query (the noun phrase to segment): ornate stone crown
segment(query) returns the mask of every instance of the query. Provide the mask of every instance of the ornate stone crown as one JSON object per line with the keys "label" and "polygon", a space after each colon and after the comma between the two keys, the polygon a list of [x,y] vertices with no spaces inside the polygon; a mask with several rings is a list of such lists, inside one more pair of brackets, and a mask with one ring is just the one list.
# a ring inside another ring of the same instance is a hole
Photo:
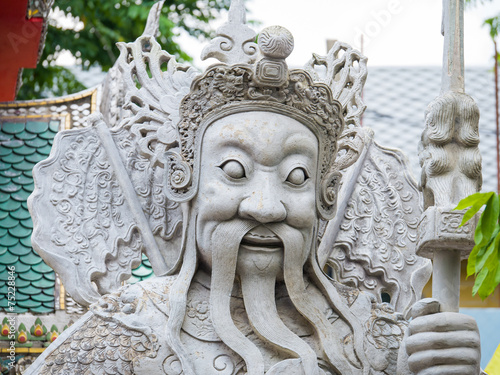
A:
{"label": "ornate stone crown", "polygon": [[230,114],[254,111],[266,111],[279,113],[294,118],[304,124],[317,136],[320,145],[319,158],[321,184],[327,184],[327,194],[322,194],[318,209],[324,218],[332,216],[335,206],[338,176],[332,168],[337,152],[337,141],[344,127],[344,122],[341,103],[334,98],[331,90],[325,83],[315,83],[309,73],[303,70],[289,70],[285,60],[293,50],[293,37],[289,31],[279,25],[264,29],[259,36],[258,45],[262,58],[252,65],[255,54],[252,49],[252,57],[246,59],[244,50],[222,51],[215,56],[225,61],[238,61],[233,55],[243,56],[243,64],[218,64],[209,68],[205,73],[193,81],[190,92],[180,103],[180,120],[178,127],[180,150],[170,150],[167,154],[167,190],[170,199],[180,202],[189,200],[196,194],[199,174],[199,152],[204,131],[214,121]]}
{"label": "ornate stone crown", "polygon": [[[203,126],[204,121],[208,118],[212,121],[228,114],[255,110],[274,111],[296,117],[310,127],[318,136],[322,137],[324,152],[329,151],[328,161],[331,162],[332,156],[336,150],[336,140],[342,131],[344,124],[340,103],[333,98],[331,91],[326,85],[319,83],[314,83],[308,73],[302,70],[295,70],[288,73],[283,85],[275,87],[257,84],[262,77],[248,66],[244,65],[217,65],[210,69],[201,77],[194,80],[190,94],[185,97],[181,105],[181,121],[178,125],[181,145],[182,156],[192,168],[194,163],[193,151],[196,141],[196,135]],[[321,172],[327,172],[329,162],[322,165]]]}

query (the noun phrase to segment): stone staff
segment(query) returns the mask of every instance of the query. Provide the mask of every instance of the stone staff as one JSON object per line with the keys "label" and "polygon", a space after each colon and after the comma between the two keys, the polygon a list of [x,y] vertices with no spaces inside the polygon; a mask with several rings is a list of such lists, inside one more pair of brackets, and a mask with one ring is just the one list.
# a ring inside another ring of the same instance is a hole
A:
{"label": "stone staff", "polygon": [[460,228],[463,212],[453,210],[461,199],[480,190],[482,182],[481,171],[481,158],[478,147],[479,141],[479,110],[473,99],[465,93],[464,70],[464,0],[443,0],[443,14],[442,33],[444,37],[444,57],[441,94],[426,108],[425,127],[419,147],[420,164],[422,168],[421,177],[421,187],[424,197],[424,211],[419,226],[419,235],[418,254],[433,260],[434,265],[433,278],[433,297],[439,301],[442,311],[458,312],[460,291],[460,260],[467,258],[474,244],[473,238],[476,221],[472,220],[464,226]]}

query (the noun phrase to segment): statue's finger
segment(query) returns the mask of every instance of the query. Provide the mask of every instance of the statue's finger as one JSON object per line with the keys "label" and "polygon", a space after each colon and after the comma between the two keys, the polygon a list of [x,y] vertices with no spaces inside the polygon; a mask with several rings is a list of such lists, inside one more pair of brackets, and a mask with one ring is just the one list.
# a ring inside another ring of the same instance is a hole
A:
{"label": "statue's finger", "polygon": [[444,332],[464,330],[477,331],[477,325],[475,319],[469,316],[457,313],[451,313],[448,312],[442,313],[419,317],[412,320],[409,325],[409,331],[411,335],[422,332]]}
{"label": "statue's finger", "polygon": [[453,366],[461,365],[466,366],[477,366],[480,360],[480,355],[478,350],[473,348],[453,348],[451,349],[429,350],[417,352],[409,356],[408,363],[409,368],[411,371],[420,375],[420,371],[431,368],[435,366],[442,366],[446,365]]}
{"label": "statue's finger", "polygon": [[440,304],[438,300],[431,298],[427,298],[418,301],[411,307],[410,315],[413,319],[421,316],[437,313],[440,311]]}
{"label": "statue's finger", "polygon": [[418,373],[418,375],[477,375],[478,371],[477,366],[473,366],[471,365],[467,366],[459,365],[444,365],[442,366],[437,366],[430,368],[428,368]]}
{"label": "statue's finger", "polygon": [[431,350],[435,350],[449,348],[457,348],[461,347],[478,348],[480,347],[479,335],[474,331],[454,331],[452,332],[424,332],[415,334],[408,337],[406,341],[406,350],[409,355],[420,351]]}

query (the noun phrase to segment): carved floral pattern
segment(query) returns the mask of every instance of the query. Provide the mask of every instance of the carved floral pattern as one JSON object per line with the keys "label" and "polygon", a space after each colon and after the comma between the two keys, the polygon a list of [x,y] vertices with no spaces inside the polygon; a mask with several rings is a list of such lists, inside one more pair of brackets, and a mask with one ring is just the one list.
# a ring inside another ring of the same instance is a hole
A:
{"label": "carved floral pattern", "polygon": [[211,316],[209,308],[209,302],[205,300],[201,301],[197,300],[188,300],[186,315],[191,319],[191,323],[197,328],[196,333],[199,338],[203,338],[205,336],[214,336],[214,329],[212,323]]}
{"label": "carved floral pattern", "polygon": [[120,54],[117,65],[122,74],[125,88],[125,95],[124,108],[131,113],[121,121],[119,126],[129,131],[135,136],[135,140],[138,144],[140,153],[149,159],[153,166],[158,165],[162,166],[164,162],[163,158],[166,151],[178,144],[178,136],[176,127],[179,120],[179,107],[183,97],[189,93],[190,84],[196,73],[194,69],[176,62],[175,57],[163,50],[153,36],[142,36],[132,43],[119,43]]}
{"label": "carved floral pattern", "polygon": [[[107,155],[97,136],[93,135],[86,137],[82,135],[70,143],[68,151],[60,161],[60,168],[54,172],[53,177],[52,193],[50,199],[60,216],[55,219],[58,225],[52,226],[51,239],[56,246],[64,246],[71,242],[74,244],[69,255],[76,264],[80,262],[78,254],[87,253],[89,248],[98,237],[107,238],[109,228],[113,225],[120,228],[124,226],[118,207],[123,206],[124,200],[121,190],[113,176],[113,171],[107,159]],[[73,210],[72,206],[77,206]],[[86,261],[90,261],[87,257]]]}
{"label": "carved floral pattern", "polygon": [[203,50],[200,57],[204,60],[212,57],[217,59],[222,62],[230,64],[239,63],[253,63],[258,56],[257,44],[255,43],[256,33],[246,25],[246,12],[243,0],[232,0],[228,16],[228,21],[216,30],[216,36]]}
{"label": "carved floral pattern", "polygon": [[366,322],[365,327],[368,333],[366,336],[368,341],[372,343],[377,349],[391,349],[398,350],[403,339],[405,330],[408,324],[403,318],[402,314],[396,313],[390,305],[385,303],[383,304],[376,304],[372,310],[372,317]]}
{"label": "carved floral pattern", "polygon": [[463,212],[459,212],[457,213],[443,213],[442,217],[442,221],[439,230],[441,232],[450,234],[461,233],[470,233],[472,228],[470,224],[468,225],[460,226],[463,218]]}
{"label": "carved floral pattern", "polygon": [[[100,293],[116,290],[131,271],[140,261],[143,245],[141,235],[129,214],[129,209],[123,194],[123,188],[119,185],[107,151],[99,138],[95,127],[62,134],[56,138],[56,152],[47,160],[37,165],[33,174],[37,182],[31,204],[35,223],[32,243],[61,276],[68,290],[76,301],[83,304],[88,304],[98,299],[99,295],[91,283],[95,282]],[[36,219],[42,214],[51,216],[51,221]],[[39,179],[42,175],[47,177]]]}
{"label": "carved floral pattern", "polygon": [[193,301],[188,304],[187,313],[187,315],[192,318],[196,318],[201,321],[203,321],[209,318],[209,305],[208,301]]}
{"label": "carved floral pattern", "polygon": [[113,136],[116,145],[122,157],[122,160],[126,161],[126,166],[134,185],[136,193],[142,203],[142,207],[149,221],[150,226],[153,233],[165,241],[171,240],[176,230],[182,221],[182,216],[179,204],[168,200],[167,199],[164,192],[163,169],[159,166],[153,166],[148,158],[140,153],[136,136],[130,133],[125,129],[114,130]]}
{"label": "carved floral pattern", "polygon": [[336,277],[340,282],[375,293],[381,303],[381,293],[389,294],[398,311],[404,311],[417,299],[424,284],[407,286],[413,272],[423,272],[422,281],[425,277],[425,270],[430,267],[427,261],[415,255],[418,224],[422,210],[420,199],[416,184],[408,173],[402,156],[399,152],[382,148],[375,144],[368,144],[369,149],[363,167],[357,176],[357,180],[353,190],[349,192],[350,196],[328,264],[333,268]]}

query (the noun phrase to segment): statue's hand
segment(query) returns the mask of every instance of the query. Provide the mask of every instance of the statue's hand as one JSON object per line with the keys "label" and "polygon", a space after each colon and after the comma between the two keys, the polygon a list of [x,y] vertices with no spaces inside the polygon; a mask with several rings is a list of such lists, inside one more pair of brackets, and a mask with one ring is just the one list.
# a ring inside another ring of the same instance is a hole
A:
{"label": "statue's hand", "polygon": [[444,375],[476,375],[480,374],[480,341],[478,328],[474,318],[459,313],[439,312],[439,302],[432,299],[425,299],[416,303],[412,309],[412,320],[409,325],[406,341],[406,349],[408,356],[408,366],[410,371],[417,375],[431,375],[435,374]]}

